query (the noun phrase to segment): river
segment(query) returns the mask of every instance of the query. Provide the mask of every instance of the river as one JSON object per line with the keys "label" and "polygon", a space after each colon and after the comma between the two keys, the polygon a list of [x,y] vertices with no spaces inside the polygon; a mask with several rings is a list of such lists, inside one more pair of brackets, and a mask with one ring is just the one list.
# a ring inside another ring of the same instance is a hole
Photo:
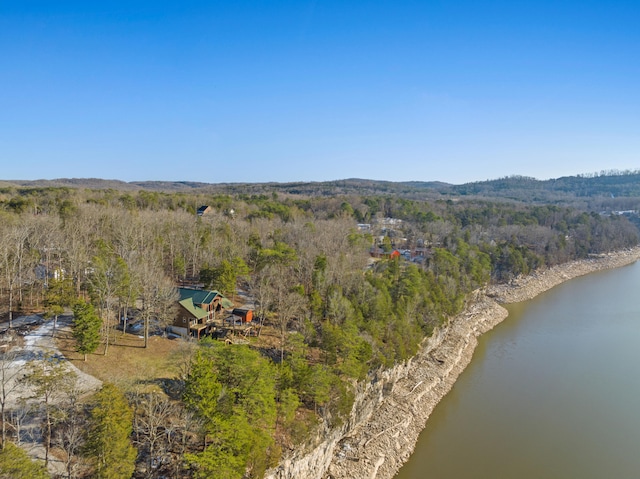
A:
{"label": "river", "polygon": [[458,379],[453,388],[433,411],[410,459],[400,471],[395,479],[471,479],[638,478],[640,472],[640,262],[618,269],[595,273],[569,281],[529,301],[508,306],[509,318],[481,337],[471,363]]}

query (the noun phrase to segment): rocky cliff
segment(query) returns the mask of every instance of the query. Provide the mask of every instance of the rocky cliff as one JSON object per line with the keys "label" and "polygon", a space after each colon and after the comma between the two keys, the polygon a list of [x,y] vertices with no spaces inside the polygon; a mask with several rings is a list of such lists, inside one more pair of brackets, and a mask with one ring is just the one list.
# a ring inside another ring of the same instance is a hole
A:
{"label": "rocky cliff", "polygon": [[538,271],[532,275],[518,279],[507,285],[492,286],[484,292],[477,292],[467,309],[425,341],[419,353],[410,360],[391,369],[377,372],[368,381],[358,385],[356,399],[349,421],[339,429],[319,431],[314,447],[309,451],[300,451],[285,460],[276,468],[268,472],[265,479],[391,479],[413,451],[419,435],[435,406],[451,388],[459,375],[470,362],[478,337],[506,318],[508,313],[498,302],[509,303],[527,300],[567,280],[595,271],[623,266],[640,259],[640,247]]}

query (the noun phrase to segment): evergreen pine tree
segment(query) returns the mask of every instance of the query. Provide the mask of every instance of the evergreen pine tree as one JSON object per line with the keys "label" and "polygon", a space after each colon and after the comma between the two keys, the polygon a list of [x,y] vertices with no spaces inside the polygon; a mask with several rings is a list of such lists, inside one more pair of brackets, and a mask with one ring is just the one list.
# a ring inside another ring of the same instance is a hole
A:
{"label": "evergreen pine tree", "polygon": [[7,441],[0,453],[0,479],[46,479],[50,478],[44,465],[40,462],[35,462],[31,460],[25,451],[18,446],[12,443]]}
{"label": "evergreen pine tree", "polygon": [[101,389],[94,397],[94,404],[90,414],[90,427],[88,439],[88,452],[95,462],[95,479],[129,479],[134,471],[137,452],[131,443],[130,438],[132,431],[133,413],[123,393],[113,384],[105,383]]}
{"label": "evergreen pine tree", "polygon": [[76,341],[76,351],[84,354],[84,360],[87,361],[87,354],[92,353],[96,350],[100,342],[100,333],[101,321],[94,309],[92,304],[80,301],[74,307],[73,337]]}

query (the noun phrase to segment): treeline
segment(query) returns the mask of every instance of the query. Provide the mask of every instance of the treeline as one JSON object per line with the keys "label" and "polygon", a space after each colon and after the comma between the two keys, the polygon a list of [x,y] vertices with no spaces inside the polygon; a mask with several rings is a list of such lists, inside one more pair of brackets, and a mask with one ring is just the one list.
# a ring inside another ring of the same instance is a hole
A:
{"label": "treeline", "polygon": [[619,215],[606,215],[553,205],[526,206],[521,204],[484,201],[465,201],[441,200],[428,203],[401,199],[380,197],[365,200],[369,214],[382,213],[386,216],[403,219],[408,223],[409,245],[414,247],[420,239],[449,248],[460,238],[478,247],[491,258],[491,272],[493,280],[502,281],[519,274],[527,274],[535,268],[554,265],[600,253],[622,249],[637,242],[638,230],[627,218]]}
{"label": "treeline", "polygon": [[139,190],[171,193],[223,195],[269,195],[275,193],[282,195],[296,195],[308,197],[330,197],[354,195],[381,196],[387,195],[411,199],[430,200],[463,196],[485,199],[492,198],[510,199],[528,203],[551,203],[567,206],[573,204],[594,204],[605,199],[634,199],[637,203],[640,196],[640,170],[604,170],[600,172],[542,180],[525,176],[516,175],[490,180],[455,185],[434,181],[429,182],[419,181],[397,182],[361,179],[349,179],[318,182],[258,183],[224,183],[214,184],[191,182],[148,181],[127,183],[115,180],[85,179],[69,179],[5,182],[0,182],[0,190],[5,191],[13,190],[67,188],[109,191],[127,191],[134,193]]}
{"label": "treeline", "polygon": [[[370,372],[412,357],[424,337],[464,308],[470,292],[492,281],[503,281],[538,268],[638,244],[638,231],[626,218],[585,212],[555,205],[524,206],[516,203],[446,199],[423,201],[391,195],[306,196],[286,194],[236,194],[74,189],[67,187],[29,189],[9,187],[0,191],[0,283],[6,321],[21,311],[41,311],[54,320],[66,308],[75,307],[77,350],[86,354],[98,348],[108,356],[118,318],[134,311],[145,322],[144,337],[148,337],[150,325],[170,323],[175,315],[176,285],[200,283],[232,297],[241,289],[255,301],[257,320],[266,332],[244,347],[207,339],[184,356],[182,372],[164,396],[125,391],[131,414],[129,436],[138,449],[135,477],[259,477],[288,450],[308,441],[316,427],[333,427],[345,420],[353,405],[355,381],[366,379]],[[68,478],[100,473],[84,445],[66,453],[85,466],[68,472]],[[86,335],[80,328],[95,314],[99,320],[96,332]],[[86,405],[75,417],[90,419],[94,406]],[[52,423],[48,445],[65,422]],[[201,205],[210,205],[210,211],[200,217],[195,214]],[[384,256],[374,261],[371,251]]]}
{"label": "treeline", "polygon": [[619,171],[612,170],[597,173],[563,177],[555,179],[543,180],[521,176],[511,176],[498,179],[444,187],[437,190],[442,193],[457,196],[469,196],[481,198],[504,198],[526,203],[550,203],[599,210],[607,210],[638,209],[640,205],[640,170]]}

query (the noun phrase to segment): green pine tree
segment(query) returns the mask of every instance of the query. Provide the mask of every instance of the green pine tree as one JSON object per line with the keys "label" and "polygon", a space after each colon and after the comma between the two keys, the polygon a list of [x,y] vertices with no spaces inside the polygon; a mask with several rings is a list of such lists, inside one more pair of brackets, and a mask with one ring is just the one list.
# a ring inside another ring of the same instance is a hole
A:
{"label": "green pine tree", "polygon": [[80,301],[73,308],[74,315],[73,332],[73,336],[76,341],[76,351],[82,353],[86,362],[87,355],[94,352],[97,348],[100,342],[100,333],[101,321],[99,317],[96,313],[92,304]]}
{"label": "green pine tree", "polygon": [[35,462],[31,460],[25,451],[18,446],[10,442],[6,442],[3,449],[0,452],[0,479],[46,479],[50,478],[44,465],[40,462]]}
{"label": "green pine tree", "polygon": [[185,458],[192,468],[197,479],[213,478],[240,479],[247,476],[253,478],[262,477],[266,468],[274,465],[274,459],[278,457],[279,451],[273,440],[276,416],[275,389],[275,372],[271,364],[256,351],[244,346],[229,348],[217,343],[204,343],[196,355],[185,386],[184,401],[188,409],[194,411],[204,422],[207,444],[203,452],[196,454],[187,454]]}
{"label": "green pine tree", "polygon": [[94,402],[90,415],[90,428],[88,438],[88,452],[95,462],[95,479],[129,479],[134,471],[137,452],[130,442],[132,430],[133,413],[123,393],[113,384],[105,383],[101,389],[94,397]]}
{"label": "green pine tree", "polygon": [[66,278],[64,279],[51,279],[48,284],[45,294],[45,299],[44,303],[45,307],[45,319],[53,318],[54,319],[52,335],[55,335],[55,331],[57,326],[57,318],[64,313],[64,308],[71,306],[75,298],[75,292],[73,283],[71,279]]}

